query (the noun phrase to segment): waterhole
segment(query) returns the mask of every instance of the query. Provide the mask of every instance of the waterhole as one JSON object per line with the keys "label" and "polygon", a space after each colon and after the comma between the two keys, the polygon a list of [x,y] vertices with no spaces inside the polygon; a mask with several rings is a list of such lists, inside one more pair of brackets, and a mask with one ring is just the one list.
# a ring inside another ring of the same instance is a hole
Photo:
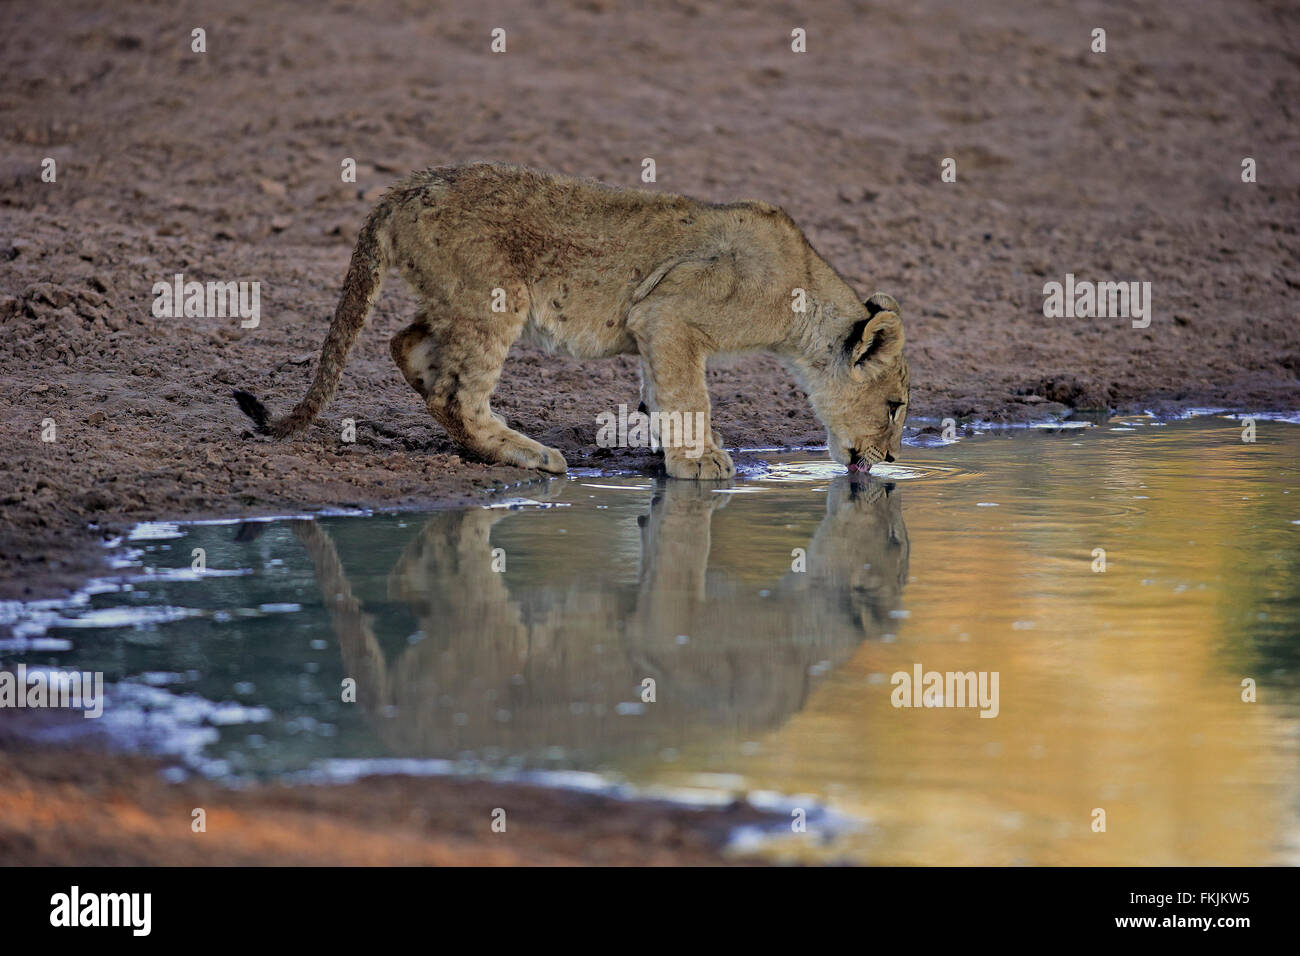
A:
{"label": "waterhole", "polygon": [[[349,779],[376,771],[482,774],[687,795],[780,795],[794,816],[803,803],[829,811],[761,851],[783,857],[902,864],[1262,864],[1300,860],[1300,480],[1300,425],[1262,420],[1254,443],[1243,443],[1241,423],[1220,416],[1168,423],[1137,417],[1086,429],[998,431],[946,445],[914,448],[870,480],[852,479],[818,452],[770,453],[760,473],[725,485],[590,474],[528,485],[487,507],[420,513],[312,516],[263,522],[141,525],[114,550],[117,571],[68,602],[8,606],[2,665],[103,672],[107,690],[103,718],[45,725],[45,736],[94,735],[104,743],[164,754],[177,776],[197,773],[228,781]],[[996,699],[959,701],[948,686],[929,707],[899,676],[971,673]]]}

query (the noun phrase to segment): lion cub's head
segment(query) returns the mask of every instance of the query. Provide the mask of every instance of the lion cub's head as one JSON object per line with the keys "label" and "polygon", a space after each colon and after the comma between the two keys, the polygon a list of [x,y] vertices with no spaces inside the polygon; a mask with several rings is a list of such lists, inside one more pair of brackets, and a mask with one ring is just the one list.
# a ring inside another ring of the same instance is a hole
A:
{"label": "lion cub's head", "polygon": [[827,345],[834,358],[823,367],[812,383],[812,402],[827,429],[830,456],[853,470],[867,471],[879,461],[893,461],[901,452],[901,440],[909,403],[909,370],[903,354],[904,335],[898,304],[892,297],[878,292],[865,301],[867,315],[854,322],[844,340]]}

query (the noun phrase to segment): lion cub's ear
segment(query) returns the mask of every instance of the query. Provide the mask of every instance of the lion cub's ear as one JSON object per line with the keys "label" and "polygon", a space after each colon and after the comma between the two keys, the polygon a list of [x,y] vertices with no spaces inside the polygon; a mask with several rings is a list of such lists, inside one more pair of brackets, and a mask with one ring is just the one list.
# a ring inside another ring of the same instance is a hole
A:
{"label": "lion cub's ear", "polygon": [[902,321],[895,311],[875,311],[870,319],[863,319],[855,323],[846,342],[853,376],[863,381],[872,379],[898,360],[903,350],[904,336]]}

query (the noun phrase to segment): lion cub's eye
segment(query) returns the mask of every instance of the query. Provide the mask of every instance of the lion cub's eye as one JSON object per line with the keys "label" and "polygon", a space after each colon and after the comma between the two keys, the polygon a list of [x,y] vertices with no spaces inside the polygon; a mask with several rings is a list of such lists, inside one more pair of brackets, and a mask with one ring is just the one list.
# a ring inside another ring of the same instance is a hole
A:
{"label": "lion cub's eye", "polygon": [[899,401],[889,401],[888,403],[889,416],[891,420],[896,418],[900,410],[906,403]]}

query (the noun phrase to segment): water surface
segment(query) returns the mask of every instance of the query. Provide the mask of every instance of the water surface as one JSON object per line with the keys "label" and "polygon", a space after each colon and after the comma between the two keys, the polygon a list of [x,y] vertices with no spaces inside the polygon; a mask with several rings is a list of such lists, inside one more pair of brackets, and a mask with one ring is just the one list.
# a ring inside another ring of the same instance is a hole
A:
{"label": "water surface", "polygon": [[[341,779],[376,770],[489,774],[584,774],[654,792],[785,795],[787,805],[824,805],[855,826],[826,829],[818,822],[765,850],[781,856],[894,864],[1293,864],[1300,855],[1300,505],[1300,425],[1260,421],[1256,443],[1242,443],[1239,422],[1210,416],[1185,423],[1123,418],[1098,428],[1000,431],[946,446],[908,449],[905,461],[869,481],[851,480],[819,453],[771,454],[767,473],[722,485],[585,475],[530,485],[492,508],[267,522],[141,526],[121,548],[122,579],[92,587],[78,604],[10,609],[17,635],[0,646],[0,663],[103,671],[111,693],[97,733],[172,756],[177,769],[227,779]],[[892,675],[923,671],[998,672],[997,717],[970,707],[895,708]],[[1256,702],[1242,701],[1244,679],[1255,681]],[[191,569],[200,547],[208,570]]]}

